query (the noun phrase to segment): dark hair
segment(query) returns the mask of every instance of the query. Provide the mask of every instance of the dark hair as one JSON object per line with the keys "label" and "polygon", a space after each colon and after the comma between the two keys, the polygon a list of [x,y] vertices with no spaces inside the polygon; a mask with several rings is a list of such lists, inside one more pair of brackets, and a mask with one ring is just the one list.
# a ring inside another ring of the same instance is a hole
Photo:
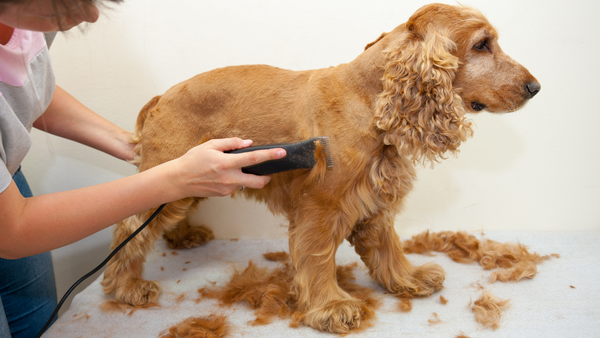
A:
{"label": "dark hair", "polygon": [[[119,3],[125,0],[46,0],[51,2],[55,15],[58,16],[65,9],[77,9],[79,5],[83,4],[87,5],[93,3],[98,7],[100,7],[108,2],[115,3]],[[35,0],[0,0],[0,13],[3,12],[7,5],[14,4],[21,4],[25,5],[34,1]],[[59,21],[59,30],[63,30]]]}
{"label": "dark hair", "polygon": [[[69,8],[74,8],[77,4],[86,3],[95,3],[97,6],[104,2],[109,1],[107,2],[118,3],[123,2],[123,0],[47,0],[51,1],[55,12],[59,13],[60,9]],[[34,0],[0,0],[0,12],[2,12],[5,5],[12,4],[26,4],[31,2]]]}
{"label": "dark hair", "polygon": [[[104,1],[108,1],[117,3],[122,2],[124,1],[122,0],[48,0],[53,2],[55,7],[67,7],[68,5],[83,2],[94,2],[98,3]],[[0,0],[0,5],[5,4],[24,3],[22,4],[27,3],[32,1],[34,0]]]}

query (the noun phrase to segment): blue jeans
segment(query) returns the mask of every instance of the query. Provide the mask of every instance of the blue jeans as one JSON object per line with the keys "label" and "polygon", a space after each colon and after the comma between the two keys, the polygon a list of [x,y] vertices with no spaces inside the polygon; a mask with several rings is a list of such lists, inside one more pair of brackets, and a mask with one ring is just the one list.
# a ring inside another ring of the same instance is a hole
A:
{"label": "blue jeans", "polygon": [[[57,303],[56,289],[51,254],[49,252],[15,260],[0,259],[0,338],[25,338],[34,337],[45,324],[54,310]],[[25,197],[32,197],[32,193],[24,176],[19,167],[13,178],[21,193]]]}

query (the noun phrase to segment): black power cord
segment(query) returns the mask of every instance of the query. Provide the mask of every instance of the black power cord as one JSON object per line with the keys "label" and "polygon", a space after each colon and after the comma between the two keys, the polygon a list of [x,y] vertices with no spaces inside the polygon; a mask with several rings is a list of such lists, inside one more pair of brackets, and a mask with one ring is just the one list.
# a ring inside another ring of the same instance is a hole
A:
{"label": "black power cord", "polygon": [[159,214],[166,204],[166,203],[158,207],[156,211],[133,233],[116,248],[112,251],[104,261],[94,269],[82,277],[70,287],[56,307],[54,311],[45,325],[37,335],[36,338],[40,338],[44,332],[48,329],[59,310],[68,297],[77,286],[86,279],[98,271],[109,262],[112,257],[140,232]]}

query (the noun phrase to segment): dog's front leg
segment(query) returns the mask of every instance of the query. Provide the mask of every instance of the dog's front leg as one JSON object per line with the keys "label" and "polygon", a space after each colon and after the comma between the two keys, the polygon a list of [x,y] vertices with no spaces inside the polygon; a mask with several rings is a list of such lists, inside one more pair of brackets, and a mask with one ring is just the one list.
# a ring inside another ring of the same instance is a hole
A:
{"label": "dog's front leg", "polygon": [[338,333],[348,333],[351,329],[359,327],[362,301],[352,297],[338,286],[336,279],[336,272],[335,255],[339,245],[345,237],[343,225],[332,223],[318,216],[328,215],[330,220],[331,213],[320,210],[312,210],[312,212],[305,212],[299,217],[290,221],[290,231],[289,244],[295,272],[293,280],[292,292],[296,298],[299,312],[303,314],[302,320],[304,324],[320,330]]}
{"label": "dog's front leg", "polygon": [[421,297],[428,296],[441,289],[445,277],[442,267],[433,263],[428,263],[415,268],[404,256],[400,240],[393,226],[394,214],[387,214],[383,213],[368,220],[364,220],[356,225],[348,238],[349,242],[355,246],[355,250],[369,269],[369,275],[392,293],[401,297]]}

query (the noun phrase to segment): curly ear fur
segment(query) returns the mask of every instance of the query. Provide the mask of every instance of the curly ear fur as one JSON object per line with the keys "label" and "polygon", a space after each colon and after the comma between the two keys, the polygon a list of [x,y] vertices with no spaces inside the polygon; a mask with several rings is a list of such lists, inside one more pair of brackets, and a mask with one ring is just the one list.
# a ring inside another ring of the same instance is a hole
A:
{"label": "curly ear fur", "polygon": [[446,152],[456,153],[460,144],[472,135],[471,122],[464,118],[465,111],[461,98],[454,90],[453,83],[459,64],[458,58],[450,53],[456,46],[445,34],[429,26],[423,38],[409,31],[400,34],[405,35],[389,45],[384,51],[386,58],[383,79],[383,90],[378,99],[374,119],[374,124],[384,144],[395,146],[400,154],[407,156],[415,163],[437,162],[445,157]]}

